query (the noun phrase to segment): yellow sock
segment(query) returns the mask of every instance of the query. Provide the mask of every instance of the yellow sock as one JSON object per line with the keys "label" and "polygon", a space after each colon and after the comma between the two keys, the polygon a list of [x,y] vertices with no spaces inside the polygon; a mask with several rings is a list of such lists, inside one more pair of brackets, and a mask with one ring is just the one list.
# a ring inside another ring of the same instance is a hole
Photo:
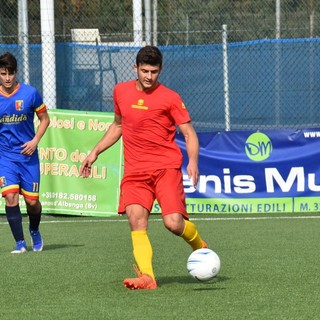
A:
{"label": "yellow sock", "polygon": [[152,259],[153,253],[151,244],[148,237],[147,232],[143,230],[144,231],[132,231],[131,233],[133,248],[133,254],[137,264],[141,273],[150,275],[154,280],[155,278],[152,265]]}
{"label": "yellow sock", "polygon": [[185,225],[183,233],[180,236],[188,243],[189,243],[193,250],[199,249],[204,247],[204,245],[202,239],[199,234],[196,227],[193,223],[188,220],[185,220]]}

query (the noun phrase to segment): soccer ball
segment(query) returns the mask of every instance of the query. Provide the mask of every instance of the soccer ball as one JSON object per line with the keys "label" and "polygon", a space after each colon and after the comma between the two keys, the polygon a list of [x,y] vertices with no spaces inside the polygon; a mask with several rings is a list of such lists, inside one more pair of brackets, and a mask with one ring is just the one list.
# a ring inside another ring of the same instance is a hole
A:
{"label": "soccer ball", "polygon": [[221,265],[220,259],[218,255],[212,250],[207,248],[202,248],[192,252],[187,261],[187,269],[190,275],[194,278],[200,281],[208,281],[215,277],[219,273]]}

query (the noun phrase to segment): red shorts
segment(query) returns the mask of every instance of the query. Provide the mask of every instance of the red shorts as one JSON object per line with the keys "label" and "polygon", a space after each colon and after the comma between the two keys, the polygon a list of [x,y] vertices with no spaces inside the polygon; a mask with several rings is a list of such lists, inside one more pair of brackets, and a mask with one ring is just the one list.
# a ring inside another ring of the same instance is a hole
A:
{"label": "red shorts", "polygon": [[186,210],[185,193],[184,193],[182,173],[180,169],[163,169],[155,171],[138,173],[131,173],[125,174],[122,180],[120,188],[121,190],[118,210],[119,214],[124,214],[126,206],[133,204],[138,204],[144,207],[150,212],[152,208],[155,198],[157,200],[161,209],[162,215],[165,215],[173,213],[181,213],[187,220],[188,216]]}

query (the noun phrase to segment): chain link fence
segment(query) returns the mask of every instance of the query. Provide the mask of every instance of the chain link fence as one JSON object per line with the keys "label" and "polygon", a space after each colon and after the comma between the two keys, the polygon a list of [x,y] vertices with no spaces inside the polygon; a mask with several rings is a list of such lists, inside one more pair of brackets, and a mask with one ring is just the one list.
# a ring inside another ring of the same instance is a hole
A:
{"label": "chain link fence", "polygon": [[28,0],[0,0],[0,54],[10,50],[17,57],[19,64],[19,79],[34,86],[42,93],[49,108],[55,108],[104,112],[113,110],[112,91],[116,83],[135,78],[133,67],[137,51],[142,45],[151,44],[159,46],[164,54],[164,68],[160,78],[161,82],[179,92],[191,114],[196,130],[203,131],[319,127],[320,111],[317,107],[320,101],[319,62],[320,42],[319,1],[315,0],[148,0],[90,0],[52,0],[53,23],[42,18],[48,8],[43,6],[50,1]]}

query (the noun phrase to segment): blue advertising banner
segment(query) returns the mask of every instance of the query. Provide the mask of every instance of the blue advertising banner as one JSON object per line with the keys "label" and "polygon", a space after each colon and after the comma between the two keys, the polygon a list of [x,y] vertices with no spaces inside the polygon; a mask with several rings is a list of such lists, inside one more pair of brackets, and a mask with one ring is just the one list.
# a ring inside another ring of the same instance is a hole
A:
{"label": "blue advertising banner", "polygon": [[[218,214],[229,213],[281,213],[320,212],[320,168],[318,160],[320,156],[320,129],[304,129],[299,130],[241,131],[202,133],[198,133],[200,144],[199,166],[200,174],[199,183],[196,190],[192,185],[186,174],[187,157],[183,135],[177,135],[177,141],[184,154],[184,162],[183,166],[185,191],[187,196],[188,213],[214,213]],[[160,210],[156,204],[154,210]]]}

